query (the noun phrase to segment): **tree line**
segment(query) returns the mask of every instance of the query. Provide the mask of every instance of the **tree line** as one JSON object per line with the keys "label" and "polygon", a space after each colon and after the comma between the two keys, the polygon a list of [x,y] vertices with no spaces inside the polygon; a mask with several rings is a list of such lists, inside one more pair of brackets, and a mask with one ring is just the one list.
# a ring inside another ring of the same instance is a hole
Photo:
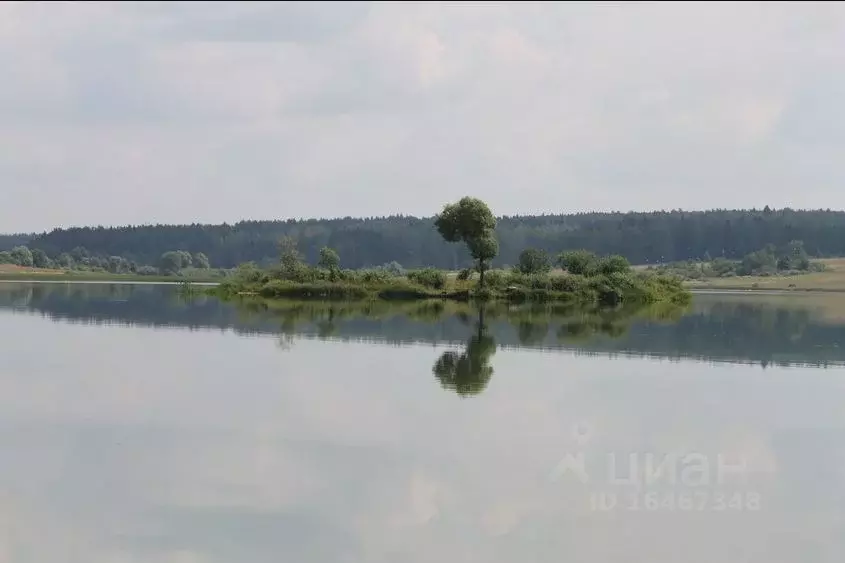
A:
{"label": "tree line", "polygon": [[25,245],[37,235],[34,234],[0,234],[0,251],[9,251],[16,247]]}
{"label": "tree line", "polygon": [[108,256],[94,254],[84,247],[79,247],[52,257],[40,248],[31,249],[25,245],[21,245],[0,252],[0,265],[5,264],[27,267],[113,273],[118,274],[163,275],[177,275],[188,269],[209,270],[211,266],[208,258],[202,251],[193,254],[181,250],[164,252],[153,264],[139,265],[134,261],[122,256]]}
{"label": "tree line", "polygon": [[719,277],[746,276],[768,276],[778,274],[790,274],[825,270],[824,264],[817,261],[811,261],[802,241],[794,240],[779,248],[772,244],[746,255],[739,260],[732,260],[721,257],[713,258],[706,254],[702,260],[688,260],[660,265],[655,268],[658,272],[668,273],[687,279],[697,279]]}
{"label": "tree line", "polygon": [[[436,227],[434,217],[424,218],[399,215],[387,217],[264,221],[249,221],[218,225],[160,225],[58,229],[35,236],[25,244],[55,257],[81,247],[98,256],[121,256],[137,264],[157,264],[163,254],[178,248],[193,255],[202,251],[216,267],[230,268],[245,262],[267,264],[279,261],[278,241],[284,237],[292,237],[305,261],[316,265],[323,247],[333,248],[342,258],[343,268],[374,267],[395,261],[407,268],[433,267],[458,270],[478,262],[469,245],[456,245],[446,241]],[[770,244],[780,247],[800,239],[811,256],[845,256],[845,211],[775,209],[758,210],[669,211],[499,217],[493,230],[498,246],[498,257],[485,267],[515,266],[524,248],[534,248],[555,256],[566,250],[584,249],[602,255],[621,255],[634,264],[652,264],[711,257],[737,260]],[[484,247],[492,237],[476,237],[476,256]]]}

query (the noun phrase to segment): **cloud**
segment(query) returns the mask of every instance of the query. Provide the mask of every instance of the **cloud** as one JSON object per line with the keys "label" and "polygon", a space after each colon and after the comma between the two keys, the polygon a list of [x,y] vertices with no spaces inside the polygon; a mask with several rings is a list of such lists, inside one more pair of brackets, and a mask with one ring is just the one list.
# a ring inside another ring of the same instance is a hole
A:
{"label": "cloud", "polygon": [[843,207],[842,174],[834,158],[845,142],[845,117],[838,102],[844,89],[845,9],[840,5],[665,3],[448,3],[154,2],[45,4],[12,2],[0,5],[0,178],[10,206],[3,206],[0,217],[3,231],[45,229],[58,225],[212,221],[299,216],[433,213],[445,202],[468,193],[485,197],[498,213],[750,206]]}

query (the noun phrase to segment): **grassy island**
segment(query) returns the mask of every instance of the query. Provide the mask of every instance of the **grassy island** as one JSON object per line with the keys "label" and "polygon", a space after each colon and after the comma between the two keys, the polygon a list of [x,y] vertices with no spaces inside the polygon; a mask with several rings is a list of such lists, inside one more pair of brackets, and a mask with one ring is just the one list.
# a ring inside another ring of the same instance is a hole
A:
{"label": "grassy island", "polygon": [[340,257],[333,249],[326,247],[321,250],[318,265],[304,264],[294,239],[286,238],[280,242],[281,255],[279,264],[270,268],[260,268],[251,263],[241,265],[234,276],[210,291],[225,298],[236,296],[259,296],[266,299],[412,300],[435,299],[525,302],[570,302],[588,305],[615,306],[622,304],[646,304],[664,302],[682,304],[689,301],[690,294],[678,277],[655,272],[634,271],[624,256],[601,256],[585,251],[562,252],[553,262],[543,250],[526,249],[519,256],[519,264],[510,268],[492,269],[491,263],[498,253],[498,243],[494,235],[495,219],[486,204],[477,199],[466,197],[456,203],[447,205],[436,218],[435,227],[446,241],[465,244],[474,262],[472,267],[456,272],[428,268],[406,271],[397,263],[371,269],[355,270],[342,269]]}
{"label": "grassy island", "polygon": [[487,270],[484,288],[463,272],[455,273],[432,269],[392,272],[386,268],[328,271],[304,264],[293,276],[282,268],[260,269],[250,264],[241,267],[234,277],[208,290],[227,299],[236,296],[258,296],[267,299],[376,300],[396,300],[448,299],[460,301],[479,300],[506,300],[512,302],[569,302],[615,306],[621,304],[645,304],[663,302],[682,304],[688,302],[690,293],[677,278],[659,274],[629,271],[589,274],[575,274],[567,272],[525,274],[517,270]]}

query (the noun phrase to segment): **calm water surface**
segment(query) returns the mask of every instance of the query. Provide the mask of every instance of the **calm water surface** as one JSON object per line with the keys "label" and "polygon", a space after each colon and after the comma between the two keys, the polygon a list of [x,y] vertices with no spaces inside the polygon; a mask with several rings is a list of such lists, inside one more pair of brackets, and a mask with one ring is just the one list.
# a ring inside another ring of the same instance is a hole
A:
{"label": "calm water surface", "polygon": [[676,319],[581,319],[489,312],[483,320],[473,311],[353,311],[306,306],[248,310],[206,298],[182,302],[171,287],[2,284],[0,288],[0,340],[4,345],[0,382],[0,562],[146,563],[267,562],[641,562],[841,562],[845,553],[845,298],[699,296],[691,309]]}

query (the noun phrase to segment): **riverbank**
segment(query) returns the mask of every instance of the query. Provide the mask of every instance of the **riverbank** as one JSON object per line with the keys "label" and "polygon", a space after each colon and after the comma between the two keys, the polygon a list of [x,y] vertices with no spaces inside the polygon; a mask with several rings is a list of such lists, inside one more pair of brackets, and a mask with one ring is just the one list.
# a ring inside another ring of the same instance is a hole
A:
{"label": "riverbank", "polygon": [[107,283],[111,282],[120,283],[180,283],[184,282],[201,283],[219,283],[224,279],[220,276],[191,274],[191,276],[120,274],[100,272],[15,267],[4,265],[0,270],[0,281],[37,282],[98,282]]}
{"label": "riverbank", "polygon": [[807,273],[795,275],[751,276],[736,276],[720,278],[707,278],[699,280],[685,282],[685,286],[692,290],[772,291],[795,292],[845,293],[845,258],[818,259],[825,267],[824,271]]}

